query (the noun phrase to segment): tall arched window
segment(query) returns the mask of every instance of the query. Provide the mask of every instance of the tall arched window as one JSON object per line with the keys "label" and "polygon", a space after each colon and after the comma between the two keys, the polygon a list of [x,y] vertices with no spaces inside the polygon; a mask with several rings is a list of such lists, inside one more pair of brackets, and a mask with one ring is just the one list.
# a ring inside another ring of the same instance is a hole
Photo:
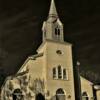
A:
{"label": "tall arched window", "polygon": [[60,35],[60,29],[58,27],[58,35]]}
{"label": "tall arched window", "polygon": [[60,65],[57,66],[59,67],[55,67],[52,69],[52,73],[53,79],[57,79],[68,80],[68,74],[66,70],[66,68],[64,68]]}
{"label": "tall arched window", "polygon": [[57,32],[57,28],[55,28],[55,35],[59,34]]}
{"label": "tall arched window", "polygon": [[89,100],[89,98],[87,94],[87,92],[83,92],[82,95],[82,100]]}
{"label": "tall arched window", "polygon": [[56,78],[56,68],[53,68],[53,78]]}
{"label": "tall arched window", "polygon": [[63,79],[66,79],[67,77],[66,73],[66,69],[63,69]]}
{"label": "tall arched window", "polygon": [[58,36],[60,35],[60,30],[58,26],[55,28],[55,35]]}
{"label": "tall arched window", "polygon": [[58,78],[61,79],[62,77],[62,70],[60,64],[58,67]]}

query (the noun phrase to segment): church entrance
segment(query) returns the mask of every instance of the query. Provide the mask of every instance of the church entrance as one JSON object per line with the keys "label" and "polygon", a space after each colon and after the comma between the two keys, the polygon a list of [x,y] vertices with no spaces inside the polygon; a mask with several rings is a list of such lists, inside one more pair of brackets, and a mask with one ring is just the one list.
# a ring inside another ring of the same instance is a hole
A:
{"label": "church entrance", "polygon": [[15,89],[12,95],[13,95],[13,100],[25,100],[23,98],[22,91],[19,89]]}
{"label": "church entrance", "polygon": [[63,90],[63,88],[62,90],[61,88],[57,90],[56,93],[56,100],[65,100],[65,94]]}
{"label": "church entrance", "polygon": [[36,96],[35,100],[45,100],[45,97],[40,93],[39,92]]}

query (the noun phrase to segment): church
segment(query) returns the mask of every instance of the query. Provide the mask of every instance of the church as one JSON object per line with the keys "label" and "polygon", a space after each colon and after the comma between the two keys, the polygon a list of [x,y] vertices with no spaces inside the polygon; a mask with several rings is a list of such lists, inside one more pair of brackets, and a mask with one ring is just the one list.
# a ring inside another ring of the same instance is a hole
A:
{"label": "church", "polygon": [[74,61],[72,53],[72,49],[73,45],[70,43],[64,41],[63,23],[61,22],[57,12],[54,0],[51,0],[51,3],[49,12],[47,20],[43,22],[42,31],[42,44],[38,47],[37,52],[37,54],[29,56],[24,63],[20,68],[18,72],[15,73],[15,75],[9,76],[6,79],[1,89],[1,98],[0,100],[100,100],[100,86],[94,84],[80,75],[77,68],[77,65],[74,64]]}

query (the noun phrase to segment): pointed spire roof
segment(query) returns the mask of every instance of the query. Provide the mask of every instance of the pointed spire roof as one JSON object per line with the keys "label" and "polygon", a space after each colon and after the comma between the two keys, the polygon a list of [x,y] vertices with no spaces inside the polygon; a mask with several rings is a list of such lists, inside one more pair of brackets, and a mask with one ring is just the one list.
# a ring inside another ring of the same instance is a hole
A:
{"label": "pointed spire roof", "polygon": [[51,4],[49,12],[49,16],[58,16],[55,4],[54,0],[51,0]]}

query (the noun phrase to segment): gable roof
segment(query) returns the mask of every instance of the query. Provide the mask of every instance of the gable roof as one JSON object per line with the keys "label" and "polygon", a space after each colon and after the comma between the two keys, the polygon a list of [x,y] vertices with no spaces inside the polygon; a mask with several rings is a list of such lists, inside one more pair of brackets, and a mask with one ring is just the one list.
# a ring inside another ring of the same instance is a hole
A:
{"label": "gable roof", "polygon": [[43,53],[38,53],[40,54],[36,54],[28,57],[24,63],[18,71],[17,74],[20,72],[27,63],[29,60],[36,60],[36,58],[43,56]]}

